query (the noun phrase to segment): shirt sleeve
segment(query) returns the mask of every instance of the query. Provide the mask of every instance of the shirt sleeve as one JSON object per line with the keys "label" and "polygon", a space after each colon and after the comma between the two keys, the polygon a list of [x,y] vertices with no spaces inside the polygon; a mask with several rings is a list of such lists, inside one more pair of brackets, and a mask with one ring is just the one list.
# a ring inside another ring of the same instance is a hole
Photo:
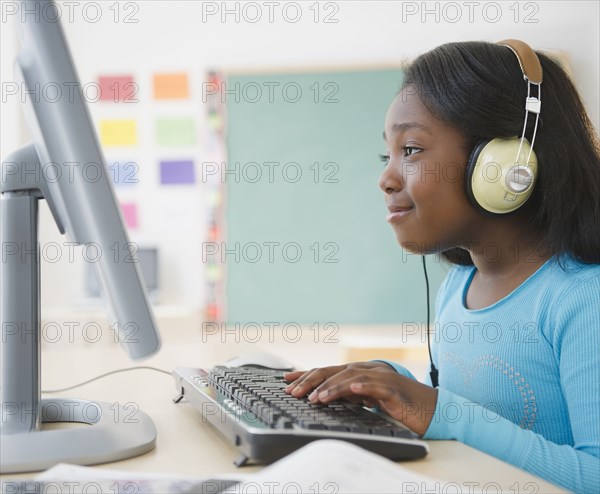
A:
{"label": "shirt sleeve", "polygon": [[485,408],[443,388],[439,389],[438,400],[433,418],[424,439],[455,439],[575,492],[585,493],[600,492],[600,364],[599,360],[600,338],[600,279],[591,279],[562,294],[560,302],[556,304],[544,335],[552,345],[560,372],[560,386],[568,404],[569,420],[574,444],[557,444],[532,431],[522,429],[516,424]]}

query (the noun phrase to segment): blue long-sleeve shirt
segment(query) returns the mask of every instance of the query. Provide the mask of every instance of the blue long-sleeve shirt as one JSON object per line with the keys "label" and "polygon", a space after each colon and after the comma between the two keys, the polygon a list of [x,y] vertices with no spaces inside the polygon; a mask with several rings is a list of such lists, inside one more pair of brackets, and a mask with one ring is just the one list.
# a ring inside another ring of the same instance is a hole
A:
{"label": "blue long-sleeve shirt", "polygon": [[[436,325],[432,351],[434,362],[439,371],[439,391],[437,405],[424,439],[456,439],[570,490],[583,493],[600,492],[600,265],[585,265],[568,258],[561,258],[561,265],[553,257],[510,294],[489,307],[473,310],[466,309],[466,294],[477,268],[457,266],[450,271],[438,292]],[[403,366],[390,363],[399,373],[415,378]]]}

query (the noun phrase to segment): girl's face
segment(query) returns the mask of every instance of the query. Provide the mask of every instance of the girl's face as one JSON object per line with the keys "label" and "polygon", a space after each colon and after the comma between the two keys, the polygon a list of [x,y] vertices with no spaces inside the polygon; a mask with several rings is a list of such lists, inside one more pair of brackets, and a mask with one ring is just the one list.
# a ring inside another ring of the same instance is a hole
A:
{"label": "girl's face", "polygon": [[483,231],[482,217],[469,202],[465,194],[464,181],[465,167],[469,152],[465,147],[465,138],[461,132],[438,119],[428,111],[419,98],[409,87],[400,93],[392,103],[386,115],[384,137],[387,147],[386,166],[380,178],[379,184],[384,193],[389,212],[387,219],[395,231],[399,244],[410,252],[421,253],[439,252],[452,247],[463,247],[476,240]]}

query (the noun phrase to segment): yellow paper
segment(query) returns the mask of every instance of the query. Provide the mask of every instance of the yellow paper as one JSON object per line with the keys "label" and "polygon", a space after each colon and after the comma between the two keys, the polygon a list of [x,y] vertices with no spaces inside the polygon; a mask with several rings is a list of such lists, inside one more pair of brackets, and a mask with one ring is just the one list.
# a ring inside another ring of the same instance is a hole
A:
{"label": "yellow paper", "polygon": [[137,139],[136,120],[104,120],[100,122],[100,130],[101,142],[103,146],[132,146],[137,144]]}

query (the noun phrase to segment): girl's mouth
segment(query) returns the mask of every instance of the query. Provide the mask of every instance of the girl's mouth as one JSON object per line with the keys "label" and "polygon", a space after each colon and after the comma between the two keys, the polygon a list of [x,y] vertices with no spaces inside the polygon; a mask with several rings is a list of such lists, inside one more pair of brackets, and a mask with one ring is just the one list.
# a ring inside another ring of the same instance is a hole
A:
{"label": "girl's mouth", "polygon": [[386,222],[392,222],[400,219],[412,212],[414,208],[409,206],[391,205],[388,207],[389,213],[386,218]]}

